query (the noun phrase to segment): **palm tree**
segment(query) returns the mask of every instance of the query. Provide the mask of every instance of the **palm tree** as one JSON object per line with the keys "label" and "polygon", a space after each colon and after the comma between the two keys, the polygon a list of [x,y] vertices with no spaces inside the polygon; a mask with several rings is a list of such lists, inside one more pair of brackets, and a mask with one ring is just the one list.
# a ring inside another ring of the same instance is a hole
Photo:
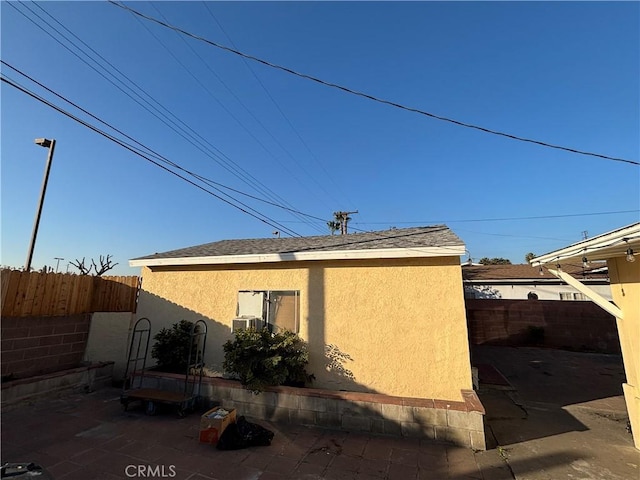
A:
{"label": "palm tree", "polygon": [[341,225],[339,221],[335,220],[332,220],[327,222],[327,225],[331,233],[331,235],[334,235],[336,231],[340,230],[341,229]]}

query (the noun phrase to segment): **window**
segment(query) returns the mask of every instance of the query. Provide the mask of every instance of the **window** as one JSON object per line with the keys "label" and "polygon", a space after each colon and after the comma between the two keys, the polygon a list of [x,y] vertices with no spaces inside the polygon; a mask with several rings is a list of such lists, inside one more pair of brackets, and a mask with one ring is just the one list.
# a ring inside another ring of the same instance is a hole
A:
{"label": "window", "polygon": [[300,304],[300,291],[239,291],[238,298],[237,315],[240,317],[254,317],[262,320],[273,329],[276,331],[285,329],[297,333],[299,332]]}
{"label": "window", "polygon": [[560,300],[579,301],[585,301],[589,300],[585,295],[581,293],[567,292],[561,292],[559,293],[560,297]]}

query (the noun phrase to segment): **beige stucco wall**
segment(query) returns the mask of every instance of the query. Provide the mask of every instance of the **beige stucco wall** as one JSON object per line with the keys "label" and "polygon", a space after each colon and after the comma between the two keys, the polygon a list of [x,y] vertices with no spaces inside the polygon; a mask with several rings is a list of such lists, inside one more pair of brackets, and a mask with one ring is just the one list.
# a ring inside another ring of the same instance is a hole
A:
{"label": "beige stucco wall", "polygon": [[132,322],[133,314],[128,312],[121,313],[109,312],[95,312],[92,315],[84,360],[92,362],[109,361],[115,362],[113,369],[113,376],[114,380],[120,380],[123,378],[126,365],[126,358],[129,340],[129,332]]}
{"label": "beige stucco wall", "polygon": [[308,370],[316,375],[315,387],[356,391],[366,391],[402,396],[462,400],[460,389],[472,389],[470,364],[460,265],[458,256],[421,259],[291,262],[234,266],[194,267],[142,269],[143,279],[137,317],[147,316],[152,322],[153,333],[182,319],[192,320],[206,318],[209,329],[206,360],[211,369],[222,370],[222,344],[231,338],[230,325],[236,313],[237,293],[241,290],[300,290],[301,336],[308,342],[311,360]]}
{"label": "beige stucco wall", "polygon": [[607,260],[611,283],[611,287],[614,303],[623,311],[623,319],[617,318],[618,331],[620,339],[627,382],[623,386],[627,409],[630,417],[635,446],[640,450],[640,259],[636,258],[636,262],[627,262],[624,256]]}

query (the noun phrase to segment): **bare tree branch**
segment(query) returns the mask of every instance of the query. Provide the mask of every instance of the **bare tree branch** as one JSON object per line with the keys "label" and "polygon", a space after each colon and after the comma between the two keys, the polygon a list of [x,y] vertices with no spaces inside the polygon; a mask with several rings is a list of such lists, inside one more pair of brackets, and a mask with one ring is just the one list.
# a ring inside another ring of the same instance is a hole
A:
{"label": "bare tree branch", "polygon": [[100,276],[107,272],[115,267],[119,263],[111,263],[111,255],[106,255],[106,259],[100,254],[100,269],[92,258],[92,266],[95,270],[95,275]]}
{"label": "bare tree branch", "polygon": [[92,266],[86,267],[85,264],[85,258],[84,256],[82,260],[76,259],[74,264],[74,261],[71,261],[70,264],[77,268],[80,272],[81,275],[87,275],[91,272],[92,268]]}

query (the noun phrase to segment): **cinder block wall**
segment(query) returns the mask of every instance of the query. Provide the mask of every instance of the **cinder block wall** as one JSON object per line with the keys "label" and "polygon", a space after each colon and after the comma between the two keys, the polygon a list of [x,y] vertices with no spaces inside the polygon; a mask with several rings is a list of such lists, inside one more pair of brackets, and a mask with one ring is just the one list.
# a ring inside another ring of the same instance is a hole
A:
{"label": "cinder block wall", "polygon": [[[216,378],[203,378],[200,393],[202,397],[227,409],[236,408],[238,416],[243,415],[260,420],[362,432],[428,439],[480,450],[486,450],[484,427],[484,408],[473,389],[461,391],[462,401],[401,397],[378,394],[289,387],[285,386],[268,387],[265,391],[257,395],[243,388],[238,381]],[[148,372],[143,379],[143,387],[179,392],[183,391],[185,377],[171,373]]]}
{"label": "cinder block wall", "polygon": [[3,318],[0,324],[1,334],[1,367],[2,377],[11,379],[22,378],[78,367],[82,362],[86,346],[90,324],[91,313],[66,316],[42,317],[9,317]]}
{"label": "cinder block wall", "polygon": [[[471,344],[485,344],[519,346],[539,343],[543,346],[610,353],[620,353],[620,345],[615,318],[592,302],[588,301],[517,300],[506,299],[465,299],[469,335]],[[540,327],[544,329],[544,341],[535,343],[536,338],[531,335],[530,327]]]}

